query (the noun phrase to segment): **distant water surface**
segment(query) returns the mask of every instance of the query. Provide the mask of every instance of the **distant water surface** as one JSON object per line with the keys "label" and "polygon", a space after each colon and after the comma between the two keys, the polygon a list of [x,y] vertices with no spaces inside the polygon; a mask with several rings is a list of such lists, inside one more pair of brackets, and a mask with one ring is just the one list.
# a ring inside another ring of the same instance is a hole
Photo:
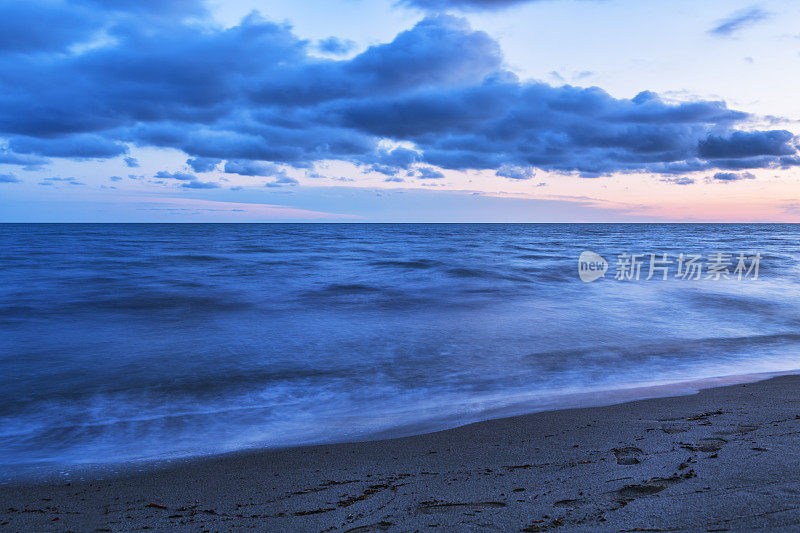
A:
{"label": "distant water surface", "polygon": [[[271,225],[202,224],[160,225],[20,225],[0,224],[0,473],[7,477],[32,466],[61,469],[83,464],[160,459],[245,449],[361,439],[411,427],[441,428],[478,419],[516,405],[532,411],[568,404],[570,396],[602,398],[603,391],[728,375],[791,370],[800,367],[800,225]],[[759,281],[614,281],[614,264],[619,253],[762,253]],[[612,264],[607,277],[587,285],[577,278],[577,258],[584,249],[600,253]]]}

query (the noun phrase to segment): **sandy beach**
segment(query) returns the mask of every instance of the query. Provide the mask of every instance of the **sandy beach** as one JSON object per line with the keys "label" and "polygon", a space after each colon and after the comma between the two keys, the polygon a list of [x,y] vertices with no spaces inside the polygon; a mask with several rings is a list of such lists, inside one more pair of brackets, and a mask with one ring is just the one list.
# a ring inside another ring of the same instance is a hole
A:
{"label": "sandy beach", "polygon": [[671,531],[796,530],[800,525],[800,394],[800,376],[783,376],[759,382],[707,389],[693,395],[637,401],[612,406],[555,411],[482,422],[450,430],[405,438],[228,455],[159,467],[147,471],[67,483],[63,481],[3,485],[0,489],[0,520],[4,531],[103,531],[154,530],[221,531],[245,529],[280,531],[399,531],[432,530],[561,531]]}

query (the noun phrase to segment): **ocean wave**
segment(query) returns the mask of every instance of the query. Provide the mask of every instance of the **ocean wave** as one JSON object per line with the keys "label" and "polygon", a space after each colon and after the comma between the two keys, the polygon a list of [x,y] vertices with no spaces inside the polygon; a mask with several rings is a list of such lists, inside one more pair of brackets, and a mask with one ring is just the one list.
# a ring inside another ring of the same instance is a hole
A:
{"label": "ocean wave", "polygon": [[384,267],[392,267],[401,269],[422,270],[434,268],[442,264],[440,262],[431,260],[419,259],[420,260],[398,261],[392,261],[388,260],[378,261],[372,261],[368,263],[373,266]]}
{"label": "ocean wave", "polygon": [[[441,415],[469,421],[489,406],[500,407],[528,397],[551,407],[575,390],[612,390],[638,381],[669,382],[719,375],[788,370],[800,367],[799,255],[791,250],[800,235],[798,226],[522,225],[144,225],[7,226],[0,235],[4,281],[0,288],[0,373],[5,379],[0,398],[0,465],[46,460],[60,466],[83,462],[176,456],[180,454],[347,439]],[[613,264],[617,253],[750,251],[763,254],[759,281],[616,281],[612,275],[587,285],[577,277],[577,257],[584,250],[594,250]]]}

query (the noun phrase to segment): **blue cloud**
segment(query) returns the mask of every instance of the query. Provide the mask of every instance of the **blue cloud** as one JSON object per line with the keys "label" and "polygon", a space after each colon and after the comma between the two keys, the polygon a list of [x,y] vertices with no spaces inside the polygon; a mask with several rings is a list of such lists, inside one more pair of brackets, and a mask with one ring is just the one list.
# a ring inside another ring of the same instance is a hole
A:
{"label": "blue cloud", "polygon": [[18,154],[6,149],[0,148],[0,164],[17,165],[21,166],[27,170],[35,170],[47,164],[48,160],[44,158],[27,154]]}
{"label": "blue cloud", "polygon": [[95,32],[100,30],[105,19],[99,14],[85,6],[71,5],[65,2],[49,2],[45,4],[28,0],[4,0],[0,5],[0,54],[19,53],[58,52],[63,51],[71,45],[89,40]]}
{"label": "blue cloud", "polygon": [[389,176],[393,176],[402,170],[409,170],[411,166],[420,161],[422,155],[415,151],[402,147],[398,147],[393,149],[378,149],[367,156],[364,160],[369,170],[385,174]]}
{"label": "blue cloud", "polygon": [[739,174],[727,172],[723,172],[714,174],[710,181],[731,182],[749,179],[754,179],[755,177],[752,173],[746,172]]}
{"label": "blue cloud", "polygon": [[197,180],[192,180],[194,181],[189,181],[181,184],[180,186],[183,188],[198,189],[211,189],[218,188],[221,186],[215,182],[205,182]]}
{"label": "blue cloud", "polygon": [[237,174],[247,176],[270,176],[279,172],[278,167],[274,164],[255,161],[241,160],[231,160],[226,162],[224,170],[227,173]]}
{"label": "blue cloud", "polygon": [[135,14],[170,18],[185,16],[201,16],[207,12],[203,0],[79,0],[74,4],[82,4],[97,10],[103,10],[113,13],[131,13]]}
{"label": "blue cloud", "polygon": [[[719,101],[666,102],[648,90],[631,99],[616,99],[600,88],[558,87],[520,80],[505,68],[499,44],[484,32],[473,30],[464,19],[447,15],[429,16],[388,43],[372,46],[349,59],[334,60],[313,55],[313,44],[294,35],[290,27],[250,15],[237,26],[222,29],[181,19],[202,16],[202,4],[191,2],[71,0],[76,13],[88,6],[107,23],[108,43],[73,54],[62,54],[49,44],[33,54],[0,54],[0,139],[6,139],[9,149],[0,153],[0,160],[31,157],[107,158],[126,154],[129,145],[183,150],[194,172],[205,172],[227,159],[224,171],[243,175],[278,176],[271,186],[293,185],[289,178],[276,174],[277,165],[308,169],[321,160],[343,160],[391,177],[421,168],[494,170],[511,179],[526,177],[533,168],[592,176],[621,172],[644,172],[671,175],[708,170],[742,170],[796,165],[796,140],[788,131],[741,131],[736,128],[751,118]],[[90,26],[63,42],[82,42],[94,36]],[[195,182],[193,174],[177,172],[155,177]],[[7,13],[10,21],[24,21],[24,8]],[[47,12],[62,3],[34,2],[38,10]],[[404,143],[402,148],[387,149],[385,140]]]}
{"label": "blue cloud", "polygon": [[791,156],[780,157],[780,163],[782,167],[787,168],[796,166],[800,166],[800,156],[793,155]]}
{"label": "blue cloud", "polygon": [[495,10],[505,8],[517,4],[540,0],[400,0],[399,3],[414,7],[432,11],[444,11],[450,9],[473,10]]}
{"label": "blue cloud", "polygon": [[684,177],[676,177],[674,178],[663,178],[661,181],[669,183],[673,183],[679,185],[691,185],[696,183],[696,180],[694,178]]}
{"label": "blue cloud", "polygon": [[81,186],[86,184],[78,180],[74,177],[63,178],[59,177],[49,177],[47,178],[43,178],[39,185],[52,186],[61,183],[72,185]]}
{"label": "blue cloud", "polygon": [[740,131],[734,132],[726,137],[710,135],[699,143],[699,155],[705,159],[748,158],[762,156],[787,156],[795,154],[794,137],[790,132],[781,130],[745,132]]}
{"label": "blue cloud", "polygon": [[322,40],[317,43],[316,47],[320,52],[332,55],[346,55],[355,49],[356,43],[351,40],[343,40],[333,36]]}
{"label": "blue cloud", "polygon": [[296,179],[291,177],[284,174],[280,174],[271,182],[267,182],[264,186],[273,188],[277,187],[290,186],[294,186],[300,183]]}
{"label": "blue cloud", "polygon": [[195,172],[209,172],[214,170],[222,161],[221,159],[201,157],[196,157],[194,158],[189,158],[187,161],[187,165],[191,167]]}
{"label": "blue cloud", "polygon": [[0,183],[20,183],[21,181],[20,179],[15,176],[11,174],[0,174]]}
{"label": "blue cloud", "polygon": [[445,177],[443,173],[429,167],[424,167],[419,169],[418,174],[418,179],[441,179]]}
{"label": "blue cloud", "polygon": [[496,175],[516,180],[526,180],[534,177],[533,172],[530,168],[517,167],[508,165],[504,165],[496,171]]}
{"label": "blue cloud", "polygon": [[753,25],[768,18],[770,14],[762,9],[757,7],[751,7],[751,8],[739,11],[726,18],[719,21],[713,28],[709,30],[709,34],[720,37],[724,37],[731,36],[736,33],[745,28]]}
{"label": "blue cloud", "polygon": [[118,156],[127,152],[128,148],[123,144],[99,135],[81,134],[57,139],[18,136],[10,137],[9,146],[12,151],[23,154],[33,154],[42,156],[63,157],[76,159],[97,158],[108,158]]}
{"label": "blue cloud", "polygon": [[163,180],[167,179],[171,180],[190,181],[196,181],[197,179],[195,175],[189,173],[183,172],[178,172],[158,171],[155,176],[156,179]]}

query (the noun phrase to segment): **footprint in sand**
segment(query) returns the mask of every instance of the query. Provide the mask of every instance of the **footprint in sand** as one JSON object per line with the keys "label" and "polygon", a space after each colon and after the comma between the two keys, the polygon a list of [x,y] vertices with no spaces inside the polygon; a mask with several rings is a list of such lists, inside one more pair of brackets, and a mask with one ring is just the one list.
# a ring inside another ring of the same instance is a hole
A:
{"label": "footprint in sand", "polygon": [[692,451],[695,451],[711,453],[719,451],[728,441],[721,438],[705,438],[700,440],[694,445],[684,445],[683,447]]}
{"label": "footprint in sand", "polygon": [[686,417],[686,421],[708,421],[709,418],[712,417],[724,414],[723,410],[714,410],[716,411],[711,411],[703,413],[698,414],[693,416]]}
{"label": "footprint in sand", "polygon": [[421,502],[418,507],[419,511],[426,514],[453,511],[478,511],[506,507],[507,503],[501,502],[440,502],[432,501],[434,502]]}
{"label": "footprint in sand", "polygon": [[629,446],[631,447],[616,448],[612,450],[619,465],[633,465],[641,463],[641,457],[644,453],[640,448]]}
{"label": "footprint in sand", "polygon": [[574,508],[582,506],[590,502],[586,500],[582,499],[566,499],[557,501],[553,504],[555,507]]}
{"label": "footprint in sand", "polygon": [[739,424],[737,426],[727,429],[718,431],[714,434],[725,436],[732,435],[744,435],[757,430],[761,427],[757,425]]}
{"label": "footprint in sand", "polygon": [[631,499],[656,494],[666,489],[671,486],[682,482],[696,476],[694,470],[690,470],[682,475],[676,475],[666,478],[653,478],[641,484],[633,485],[627,485],[616,491],[617,494],[625,499]]}
{"label": "footprint in sand", "polygon": [[346,530],[345,533],[365,533],[372,532],[385,531],[389,529],[394,525],[392,522],[384,521],[380,521],[380,522],[373,524],[362,526],[357,527]]}
{"label": "footprint in sand", "polygon": [[669,434],[673,434],[686,432],[692,427],[687,424],[672,423],[670,424],[662,424],[661,428],[663,432]]}

